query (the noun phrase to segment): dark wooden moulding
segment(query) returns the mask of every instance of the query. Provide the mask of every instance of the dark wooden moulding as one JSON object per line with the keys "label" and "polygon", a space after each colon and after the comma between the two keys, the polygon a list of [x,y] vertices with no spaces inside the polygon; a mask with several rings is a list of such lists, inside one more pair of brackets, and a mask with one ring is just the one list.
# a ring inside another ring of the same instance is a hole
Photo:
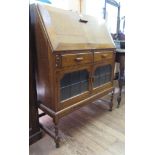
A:
{"label": "dark wooden moulding", "polygon": [[42,137],[42,133],[40,129],[39,123],[38,108],[36,103],[37,101],[37,97],[36,88],[35,77],[34,72],[35,74],[34,59],[33,60],[35,52],[34,54],[35,49],[34,42],[34,37],[32,32],[31,21],[31,17],[30,15],[29,30],[29,143],[30,145],[37,141],[38,140]]}
{"label": "dark wooden moulding", "polygon": [[[109,110],[112,110],[113,102],[113,93],[114,89],[113,84],[114,73],[115,53],[115,47],[111,37],[106,28],[104,24],[101,28],[95,19],[90,17],[86,17],[88,22],[80,22],[78,15],[76,13],[54,8],[50,6],[43,5],[33,4],[30,9],[31,13],[31,21],[35,38],[36,55],[35,58],[36,65],[35,69],[36,79],[37,97],[37,101],[38,107],[45,113],[40,115],[41,116],[47,114],[52,117],[55,127],[55,133],[53,133],[46,127],[42,124],[40,125],[50,136],[54,138],[57,147],[59,147],[60,138],[58,131],[58,123],[61,118],[75,110],[98,99],[111,92],[111,99],[110,106]],[[78,71],[86,70],[88,74],[88,90],[64,100],[61,100],[61,93],[60,89],[61,85],[61,81],[66,74]],[[110,80],[103,84],[94,88],[95,72],[98,67],[107,66],[105,65],[110,65],[111,69]],[[95,32],[91,32],[93,26],[94,23],[94,31]],[[103,43],[98,39],[99,38],[103,39]],[[65,35],[67,35],[67,40],[65,40]],[[59,23],[57,26],[54,22]],[[93,38],[93,33],[96,34]],[[80,32],[83,30],[83,34]],[[72,33],[78,33],[73,35]],[[71,37],[69,38],[70,33]],[[67,23],[71,22],[71,24]],[[83,36],[79,36],[82,34]],[[81,37],[81,41],[79,38]],[[95,31],[102,31],[98,32]]]}

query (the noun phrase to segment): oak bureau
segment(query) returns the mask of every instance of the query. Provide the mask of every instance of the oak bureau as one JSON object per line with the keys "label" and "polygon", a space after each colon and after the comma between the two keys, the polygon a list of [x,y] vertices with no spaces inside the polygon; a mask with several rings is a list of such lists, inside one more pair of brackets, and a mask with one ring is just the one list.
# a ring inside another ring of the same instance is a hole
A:
{"label": "oak bureau", "polygon": [[54,139],[57,147],[59,147],[60,138],[58,134],[58,123],[61,118],[75,110],[104,96],[111,92],[111,101],[109,110],[112,110],[113,102],[113,80],[114,74],[115,52],[115,46],[111,36],[106,27],[105,21],[99,21],[93,17],[84,15],[80,15],[76,12],[63,10],[61,9],[55,8],[49,5],[37,4],[33,4],[31,7],[31,21],[34,32],[36,52],[35,63],[36,61],[36,76],[37,98],[38,107],[47,114],[52,117],[55,125],[55,132],[53,135],[46,127],[42,126]]}

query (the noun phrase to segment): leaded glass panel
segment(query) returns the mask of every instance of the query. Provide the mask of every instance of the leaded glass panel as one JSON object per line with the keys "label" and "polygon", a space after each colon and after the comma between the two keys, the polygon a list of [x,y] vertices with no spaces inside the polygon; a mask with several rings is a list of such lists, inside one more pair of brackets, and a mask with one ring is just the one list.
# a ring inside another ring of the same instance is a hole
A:
{"label": "leaded glass panel", "polygon": [[111,81],[111,77],[112,73],[111,75],[112,69],[111,65],[104,65],[106,66],[101,66],[96,69],[94,75],[94,80],[93,87],[97,87],[102,85],[106,83]]}
{"label": "leaded glass panel", "polygon": [[89,75],[87,71],[88,70],[80,70],[82,71],[77,71],[69,73],[66,73],[62,79],[60,83],[60,92],[61,100],[64,100],[77,95],[82,93],[88,90],[88,81]]}

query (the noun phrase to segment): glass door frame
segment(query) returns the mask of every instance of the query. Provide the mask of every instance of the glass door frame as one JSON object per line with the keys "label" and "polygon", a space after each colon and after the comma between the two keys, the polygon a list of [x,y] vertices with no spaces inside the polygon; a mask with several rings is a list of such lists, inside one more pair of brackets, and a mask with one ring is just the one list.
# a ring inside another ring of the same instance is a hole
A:
{"label": "glass door frame", "polygon": [[[93,79],[92,88],[92,94],[95,94],[107,88],[107,89],[113,86],[114,71],[114,66],[112,60],[111,62],[103,63],[98,64],[94,65],[92,72]],[[111,80],[108,82],[107,82],[104,84],[94,88],[93,86],[94,80],[94,78],[95,72],[97,68],[102,66],[106,66],[107,65],[111,65],[112,70],[111,71]]]}
{"label": "glass door frame", "polygon": [[[59,98],[57,98],[58,106],[59,109],[62,109],[69,106],[74,104],[82,100],[82,99],[86,99],[85,98],[90,96],[92,88],[91,87],[91,80],[92,66],[91,65],[80,67],[77,70],[77,66],[76,68],[74,68],[67,70],[63,70],[63,71],[61,70],[56,73],[58,75],[55,77],[58,77],[57,82],[58,87],[56,93],[57,91],[57,95],[55,95]],[[65,74],[70,73],[77,71],[81,71],[82,70],[87,70],[88,74],[88,91],[86,91],[71,97],[67,99],[61,101],[61,97],[60,99],[61,94],[60,94],[61,92],[60,87],[61,89],[61,80],[64,76]]]}

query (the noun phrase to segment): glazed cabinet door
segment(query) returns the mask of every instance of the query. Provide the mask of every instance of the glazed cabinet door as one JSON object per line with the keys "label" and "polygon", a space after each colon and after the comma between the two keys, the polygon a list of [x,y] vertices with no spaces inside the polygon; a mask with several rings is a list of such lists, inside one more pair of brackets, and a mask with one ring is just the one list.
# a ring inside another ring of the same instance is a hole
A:
{"label": "glazed cabinet door", "polygon": [[94,79],[93,88],[96,88],[101,86],[109,82],[111,82],[112,72],[112,65],[110,64],[106,64],[108,65],[100,66],[96,67],[94,73]]}
{"label": "glazed cabinet door", "polygon": [[94,65],[92,73],[93,82],[92,83],[92,91],[93,93],[97,93],[105,89],[107,89],[113,86],[114,67],[115,57],[115,55],[113,51],[107,50],[103,50],[99,51],[95,51],[94,54]]}
{"label": "glazed cabinet door", "polygon": [[82,69],[84,70],[74,71],[69,73],[65,73],[63,77],[60,81],[60,101],[62,101],[73,97],[81,94],[85,92],[89,91],[89,73],[86,69]]}
{"label": "glazed cabinet door", "polygon": [[113,83],[113,64],[105,64],[103,65],[99,65],[95,66],[93,70],[93,74],[92,74],[93,76],[92,89],[93,91],[91,92],[96,93],[109,87],[112,87]]}
{"label": "glazed cabinet door", "polygon": [[82,68],[77,69],[70,71],[66,71],[59,73],[58,88],[58,97],[59,109],[63,109],[63,108],[76,103],[85,98],[90,94],[90,89],[91,91],[90,85],[91,87],[90,80],[90,72],[91,74],[90,68],[84,67]]}

